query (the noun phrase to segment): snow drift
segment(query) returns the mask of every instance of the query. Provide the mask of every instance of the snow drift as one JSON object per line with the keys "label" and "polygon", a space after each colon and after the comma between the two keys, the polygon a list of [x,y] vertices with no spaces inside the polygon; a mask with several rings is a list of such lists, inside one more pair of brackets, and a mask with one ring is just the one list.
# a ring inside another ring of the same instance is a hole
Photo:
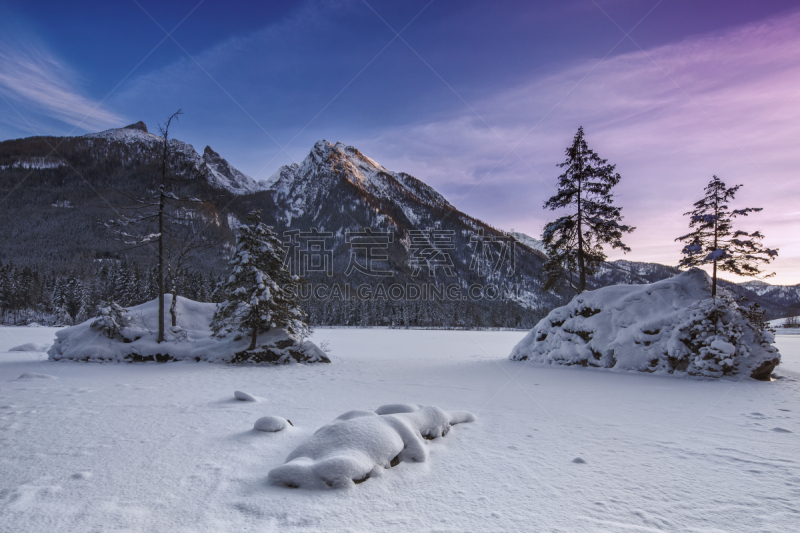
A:
{"label": "snow drift", "polygon": [[[64,359],[97,362],[127,362],[189,360],[222,363],[258,363],[269,364],[330,362],[325,353],[313,343],[291,336],[284,329],[274,328],[259,336],[256,350],[248,352],[249,338],[237,339],[233,336],[222,338],[211,337],[210,324],[217,304],[196,302],[179,296],[177,303],[178,318],[176,327],[166,327],[164,343],[157,343],[158,305],[157,299],[125,310],[117,306],[109,313],[107,308],[101,316],[57,332],[55,342],[48,352],[49,358],[53,360]],[[171,304],[171,295],[165,295],[165,307],[169,308]]]}
{"label": "snow drift", "polygon": [[41,343],[28,343],[13,347],[8,350],[10,352],[45,352],[49,349],[49,345]]}
{"label": "snow drift", "polygon": [[702,376],[747,375],[757,379],[767,379],[780,360],[771,332],[751,323],[728,293],[722,289],[715,302],[711,297],[709,276],[701,270],[693,269],[669,279],[646,285],[621,285],[605,287],[578,295],[567,305],[553,310],[511,351],[510,360],[530,360],[536,363],[574,365],[654,372],[683,373]]}
{"label": "snow drift", "polygon": [[295,449],[288,457],[285,464],[270,471],[268,477],[270,483],[295,488],[309,488],[346,487],[363,481],[403,462],[425,462],[428,457],[428,451],[423,439],[432,439],[445,436],[452,425],[476,420],[472,414],[460,411],[446,412],[437,407],[400,404],[380,407],[376,412],[366,411],[350,411],[340,416],[332,423],[317,430],[309,440]]}

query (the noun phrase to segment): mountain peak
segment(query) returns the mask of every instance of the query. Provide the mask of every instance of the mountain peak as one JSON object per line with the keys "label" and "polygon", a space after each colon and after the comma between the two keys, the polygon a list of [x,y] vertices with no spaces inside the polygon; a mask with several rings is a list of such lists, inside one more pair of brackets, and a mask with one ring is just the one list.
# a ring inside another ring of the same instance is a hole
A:
{"label": "mountain peak", "polygon": [[129,125],[122,128],[121,129],[129,129],[137,130],[141,131],[145,133],[149,133],[145,123],[143,121],[139,121],[137,122]]}
{"label": "mountain peak", "polygon": [[417,221],[426,216],[430,209],[452,209],[451,205],[434,189],[408,174],[390,171],[352,146],[341,142],[333,143],[323,139],[317,141],[308,155],[300,164],[294,163],[282,167],[263,183],[264,188],[274,191],[276,202],[285,208],[287,222],[305,215],[320,212],[341,187],[357,189],[358,202],[363,200],[374,206],[397,205],[399,210],[388,215],[393,219],[401,218]]}
{"label": "mountain peak", "polygon": [[333,144],[328,141],[324,139],[320,139],[322,140],[319,140],[315,143],[313,148],[318,151],[323,151],[329,149],[335,145]]}
{"label": "mountain peak", "polygon": [[205,146],[202,158],[202,163],[208,171],[208,180],[211,185],[220,188],[225,189],[235,194],[247,194],[255,192],[264,188],[263,184],[257,182],[252,178],[243,173],[234,167],[209,146]]}

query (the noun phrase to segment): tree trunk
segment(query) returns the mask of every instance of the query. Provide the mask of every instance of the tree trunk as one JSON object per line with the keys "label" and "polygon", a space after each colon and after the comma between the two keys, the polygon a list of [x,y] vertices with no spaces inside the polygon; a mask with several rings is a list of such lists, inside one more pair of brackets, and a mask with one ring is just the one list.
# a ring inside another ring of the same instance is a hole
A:
{"label": "tree trunk", "polygon": [[579,191],[578,189],[577,212],[578,250],[579,285],[578,293],[583,293],[586,289],[586,274],[584,252],[584,247],[582,231],[582,216],[581,193],[582,183],[579,177],[578,183]]}
{"label": "tree trunk", "polygon": [[251,338],[251,342],[249,347],[248,350],[255,350],[257,341],[258,331],[258,324],[259,323],[255,322],[252,329]]}
{"label": "tree trunk", "polygon": [[[718,199],[715,199],[715,209],[714,232],[714,253],[716,254],[717,249],[718,245],[718,230],[719,208],[719,203]],[[712,297],[715,303],[717,288],[717,260],[714,258],[713,265],[712,288]]]}
{"label": "tree trunk", "polygon": [[164,296],[165,292],[164,281],[164,212],[166,195],[165,193],[167,168],[169,151],[168,138],[168,132],[172,119],[181,113],[180,109],[168,119],[163,129],[163,148],[161,166],[161,183],[159,189],[158,229],[159,233],[158,242],[158,317],[159,322],[157,342],[160,343],[164,341],[164,323],[165,319],[164,304]]}
{"label": "tree trunk", "polygon": [[177,286],[177,282],[173,279],[172,301],[170,310],[171,318],[171,324],[173,328],[177,326],[177,308],[176,308],[178,293]]}
{"label": "tree trunk", "polygon": [[159,234],[158,241],[158,324],[158,331],[157,342],[160,343],[164,341],[164,322],[165,318],[164,313],[164,278],[163,231],[163,214],[165,201],[164,200],[164,181],[162,176],[162,183],[160,187],[158,223]]}
{"label": "tree trunk", "polygon": [[712,289],[712,298],[714,298],[715,300],[717,289],[717,263],[716,259],[713,263]]}

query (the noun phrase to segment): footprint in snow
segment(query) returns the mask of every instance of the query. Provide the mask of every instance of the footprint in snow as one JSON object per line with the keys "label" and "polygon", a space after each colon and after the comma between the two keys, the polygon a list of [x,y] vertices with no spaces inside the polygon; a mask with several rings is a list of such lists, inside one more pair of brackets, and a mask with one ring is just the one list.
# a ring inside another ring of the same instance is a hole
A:
{"label": "footprint in snow", "polygon": [[88,479],[93,476],[91,472],[79,472],[74,474],[70,477],[73,479],[80,480],[84,480]]}
{"label": "footprint in snow", "polygon": [[772,431],[780,433],[792,433],[792,431],[783,428],[777,427],[776,427],[772,429]]}

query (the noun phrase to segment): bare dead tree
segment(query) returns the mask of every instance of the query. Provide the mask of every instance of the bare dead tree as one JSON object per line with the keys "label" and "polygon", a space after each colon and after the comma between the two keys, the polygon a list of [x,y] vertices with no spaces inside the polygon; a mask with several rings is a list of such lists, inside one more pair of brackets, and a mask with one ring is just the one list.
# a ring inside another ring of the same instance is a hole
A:
{"label": "bare dead tree", "polygon": [[[178,181],[170,175],[173,168],[173,150],[169,142],[169,129],[173,122],[183,113],[179,110],[169,117],[165,124],[158,127],[162,136],[160,151],[160,181],[154,195],[143,198],[127,198],[133,203],[126,208],[134,211],[134,216],[120,215],[105,224],[129,249],[157,244],[158,325],[157,342],[163,342],[165,330],[165,273],[168,268],[182,268],[188,260],[201,250],[208,249],[214,245],[209,238],[196,238],[186,233],[185,216],[186,207],[193,204],[200,205],[206,202],[193,197],[180,197],[167,188],[169,184]],[[174,297],[171,311],[173,327],[177,322],[177,314]],[[198,233],[207,233],[208,223]],[[173,296],[177,289],[173,287]]]}

